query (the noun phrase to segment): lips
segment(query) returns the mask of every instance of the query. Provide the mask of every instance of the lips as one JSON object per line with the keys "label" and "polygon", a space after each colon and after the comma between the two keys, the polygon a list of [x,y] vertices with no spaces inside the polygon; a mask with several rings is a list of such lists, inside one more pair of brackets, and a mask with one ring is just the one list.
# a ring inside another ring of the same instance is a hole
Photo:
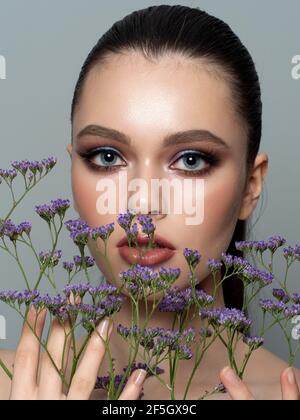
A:
{"label": "lips", "polygon": [[[149,249],[147,252],[143,250],[138,249],[132,245],[131,249],[128,245],[127,237],[123,237],[117,244],[120,256],[129,264],[139,264],[143,266],[149,266],[159,264],[164,262],[168,260],[175,254],[176,250],[174,246],[168,241],[164,238],[160,236],[155,234],[153,240],[153,241],[158,247],[154,249]],[[143,236],[139,234],[137,237],[137,241],[139,246],[147,246],[149,242],[149,238],[147,236]]]}

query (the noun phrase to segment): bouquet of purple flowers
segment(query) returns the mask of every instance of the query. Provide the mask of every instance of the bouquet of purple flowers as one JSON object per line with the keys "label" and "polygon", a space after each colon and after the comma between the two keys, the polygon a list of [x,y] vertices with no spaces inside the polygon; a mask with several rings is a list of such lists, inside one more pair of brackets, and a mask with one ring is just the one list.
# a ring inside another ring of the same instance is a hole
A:
{"label": "bouquet of purple flowers", "polygon": [[[52,248],[46,251],[37,252],[31,240],[32,225],[27,220],[17,224],[10,218],[15,209],[34,186],[38,184],[55,166],[57,160],[51,157],[40,161],[12,161],[10,169],[0,169],[0,183],[7,185],[11,193],[12,205],[8,214],[0,219],[0,248],[15,260],[27,288],[22,291],[0,291],[0,299],[17,312],[26,323],[29,307],[34,306],[37,314],[46,307],[51,318],[56,318],[63,326],[67,319],[70,328],[65,332],[65,340],[72,339],[74,352],[71,371],[68,375],[57,366],[48,354],[68,391],[80,358],[92,333],[104,318],[114,318],[126,298],[130,300],[132,309],[132,325],[117,325],[117,332],[130,346],[128,365],[119,373],[115,371],[114,361],[107,341],[105,343],[110,369],[107,376],[98,377],[95,388],[106,389],[108,399],[118,399],[132,371],[141,367],[169,388],[171,400],[176,398],[175,380],[178,364],[193,358],[194,367],[185,388],[184,399],[186,398],[194,377],[201,365],[204,354],[216,340],[220,340],[226,348],[230,365],[242,379],[252,353],[263,344],[265,333],[275,325],[279,325],[286,340],[289,352],[289,363],[292,367],[299,348],[299,341],[292,338],[289,325],[293,318],[300,315],[300,294],[290,292],[288,282],[288,273],[291,265],[300,259],[300,244],[286,246],[286,240],[280,236],[272,236],[266,241],[248,241],[236,242],[236,248],[248,254],[262,265],[263,270],[250,263],[248,259],[223,253],[221,260],[209,259],[207,263],[214,280],[214,292],[210,295],[197,286],[196,269],[201,260],[199,250],[185,248],[183,254],[189,269],[190,286],[183,291],[173,285],[180,276],[180,269],[164,267],[154,271],[151,267],[134,264],[118,275],[122,283],[121,287],[105,282],[94,287],[90,281],[89,268],[94,266],[96,260],[86,254],[88,241],[100,239],[104,245],[103,257],[113,273],[107,250],[107,243],[114,231],[114,223],[92,228],[82,219],[64,221],[71,202],[67,199],[56,199],[47,204],[35,206],[35,211],[49,227]],[[117,221],[126,234],[129,247],[138,247],[136,221],[140,223],[143,232],[149,239],[148,248],[152,248],[155,227],[149,215],[136,215],[132,210],[118,216]],[[244,285],[244,305],[242,309],[215,307],[215,297],[218,289],[226,279],[234,275],[242,280]],[[264,288],[272,287],[273,299],[259,299],[259,305],[263,320],[258,337],[251,335],[252,322],[248,317],[248,307]],[[61,261],[62,251],[57,249],[58,238],[64,226],[68,230],[78,252],[71,261]],[[18,252],[18,246],[25,246],[31,249],[39,269],[37,278],[32,281],[26,273]],[[149,322],[155,310],[174,313],[174,319],[172,329],[149,327]],[[59,263],[66,272],[66,280],[63,290],[59,293],[55,280],[55,268]],[[279,253],[285,264],[284,279],[278,278],[273,268],[274,256]],[[234,350],[241,339],[247,346],[242,363],[237,363]],[[88,334],[81,347],[77,349],[75,332],[80,324]],[[52,296],[40,292],[39,287],[43,279],[48,280],[55,292]],[[168,382],[161,378],[161,363],[168,360],[170,369]],[[188,326],[189,321],[200,316],[204,326],[198,331]],[[15,190],[16,177],[23,178],[24,184],[23,192],[17,197]],[[139,302],[145,303],[146,317],[142,324],[139,318]],[[0,366],[12,380],[13,375],[0,358]],[[223,384],[219,384],[209,393],[224,392]],[[39,340],[44,351],[48,353],[47,346],[48,338]],[[75,284],[74,278],[83,275],[85,280]],[[226,269],[221,281],[217,280],[222,268]],[[153,300],[148,300],[149,295],[155,296]],[[33,334],[37,336],[35,330],[31,328]],[[206,398],[207,393],[198,398]]]}

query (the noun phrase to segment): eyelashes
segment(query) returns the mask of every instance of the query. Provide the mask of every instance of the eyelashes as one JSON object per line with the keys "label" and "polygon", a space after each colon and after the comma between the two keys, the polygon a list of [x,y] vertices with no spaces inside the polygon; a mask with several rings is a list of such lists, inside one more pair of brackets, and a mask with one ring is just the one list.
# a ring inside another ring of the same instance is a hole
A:
{"label": "eyelashes", "polygon": [[[220,161],[219,157],[214,150],[211,150],[204,152],[192,149],[183,151],[174,158],[172,164],[168,167],[175,170],[181,174],[192,176],[200,176],[208,175],[215,166],[217,166]],[[88,168],[97,172],[117,171],[121,167],[127,166],[126,160],[123,157],[119,151],[111,147],[104,146],[88,151],[77,151],[78,155],[83,159]],[[205,163],[203,168],[203,162]]]}

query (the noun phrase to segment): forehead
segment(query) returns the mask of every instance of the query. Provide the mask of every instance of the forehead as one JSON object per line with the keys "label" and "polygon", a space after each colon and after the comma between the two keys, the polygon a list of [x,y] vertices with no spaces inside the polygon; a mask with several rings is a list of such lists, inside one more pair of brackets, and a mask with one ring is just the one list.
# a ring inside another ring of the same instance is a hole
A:
{"label": "forehead", "polygon": [[244,143],[240,138],[245,136],[244,124],[239,117],[233,99],[230,85],[210,65],[175,55],[166,56],[154,62],[148,60],[138,53],[130,53],[126,55],[112,55],[106,63],[94,66],[85,80],[79,103],[75,113],[73,125],[73,132],[75,136],[84,126],[91,124],[98,124],[116,129],[125,133],[134,140],[145,139],[149,136],[149,140],[161,138],[167,133],[198,128],[208,130],[230,142]]}

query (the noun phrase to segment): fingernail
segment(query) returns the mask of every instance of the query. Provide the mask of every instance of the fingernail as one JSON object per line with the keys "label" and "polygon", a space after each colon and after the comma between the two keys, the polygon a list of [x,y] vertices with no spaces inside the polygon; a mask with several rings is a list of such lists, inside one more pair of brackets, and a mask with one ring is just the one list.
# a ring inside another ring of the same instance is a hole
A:
{"label": "fingernail", "polygon": [[229,367],[226,367],[224,371],[224,374],[228,381],[233,385],[238,385],[240,381],[240,380],[233,370]]}
{"label": "fingernail", "polygon": [[294,385],[296,384],[296,380],[294,372],[292,368],[288,368],[288,372],[287,375],[288,381],[290,385]]}
{"label": "fingernail", "polygon": [[132,379],[135,385],[141,386],[143,383],[146,377],[147,373],[148,372],[142,369],[138,369],[134,371],[132,375],[133,376]]}
{"label": "fingernail", "polygon": [[106,339],[108,335],[110,324],[110,319],[108,318],[106,318],[102,320],[100,324],[99,324],[97,329],[100,335],[103,339]]}

